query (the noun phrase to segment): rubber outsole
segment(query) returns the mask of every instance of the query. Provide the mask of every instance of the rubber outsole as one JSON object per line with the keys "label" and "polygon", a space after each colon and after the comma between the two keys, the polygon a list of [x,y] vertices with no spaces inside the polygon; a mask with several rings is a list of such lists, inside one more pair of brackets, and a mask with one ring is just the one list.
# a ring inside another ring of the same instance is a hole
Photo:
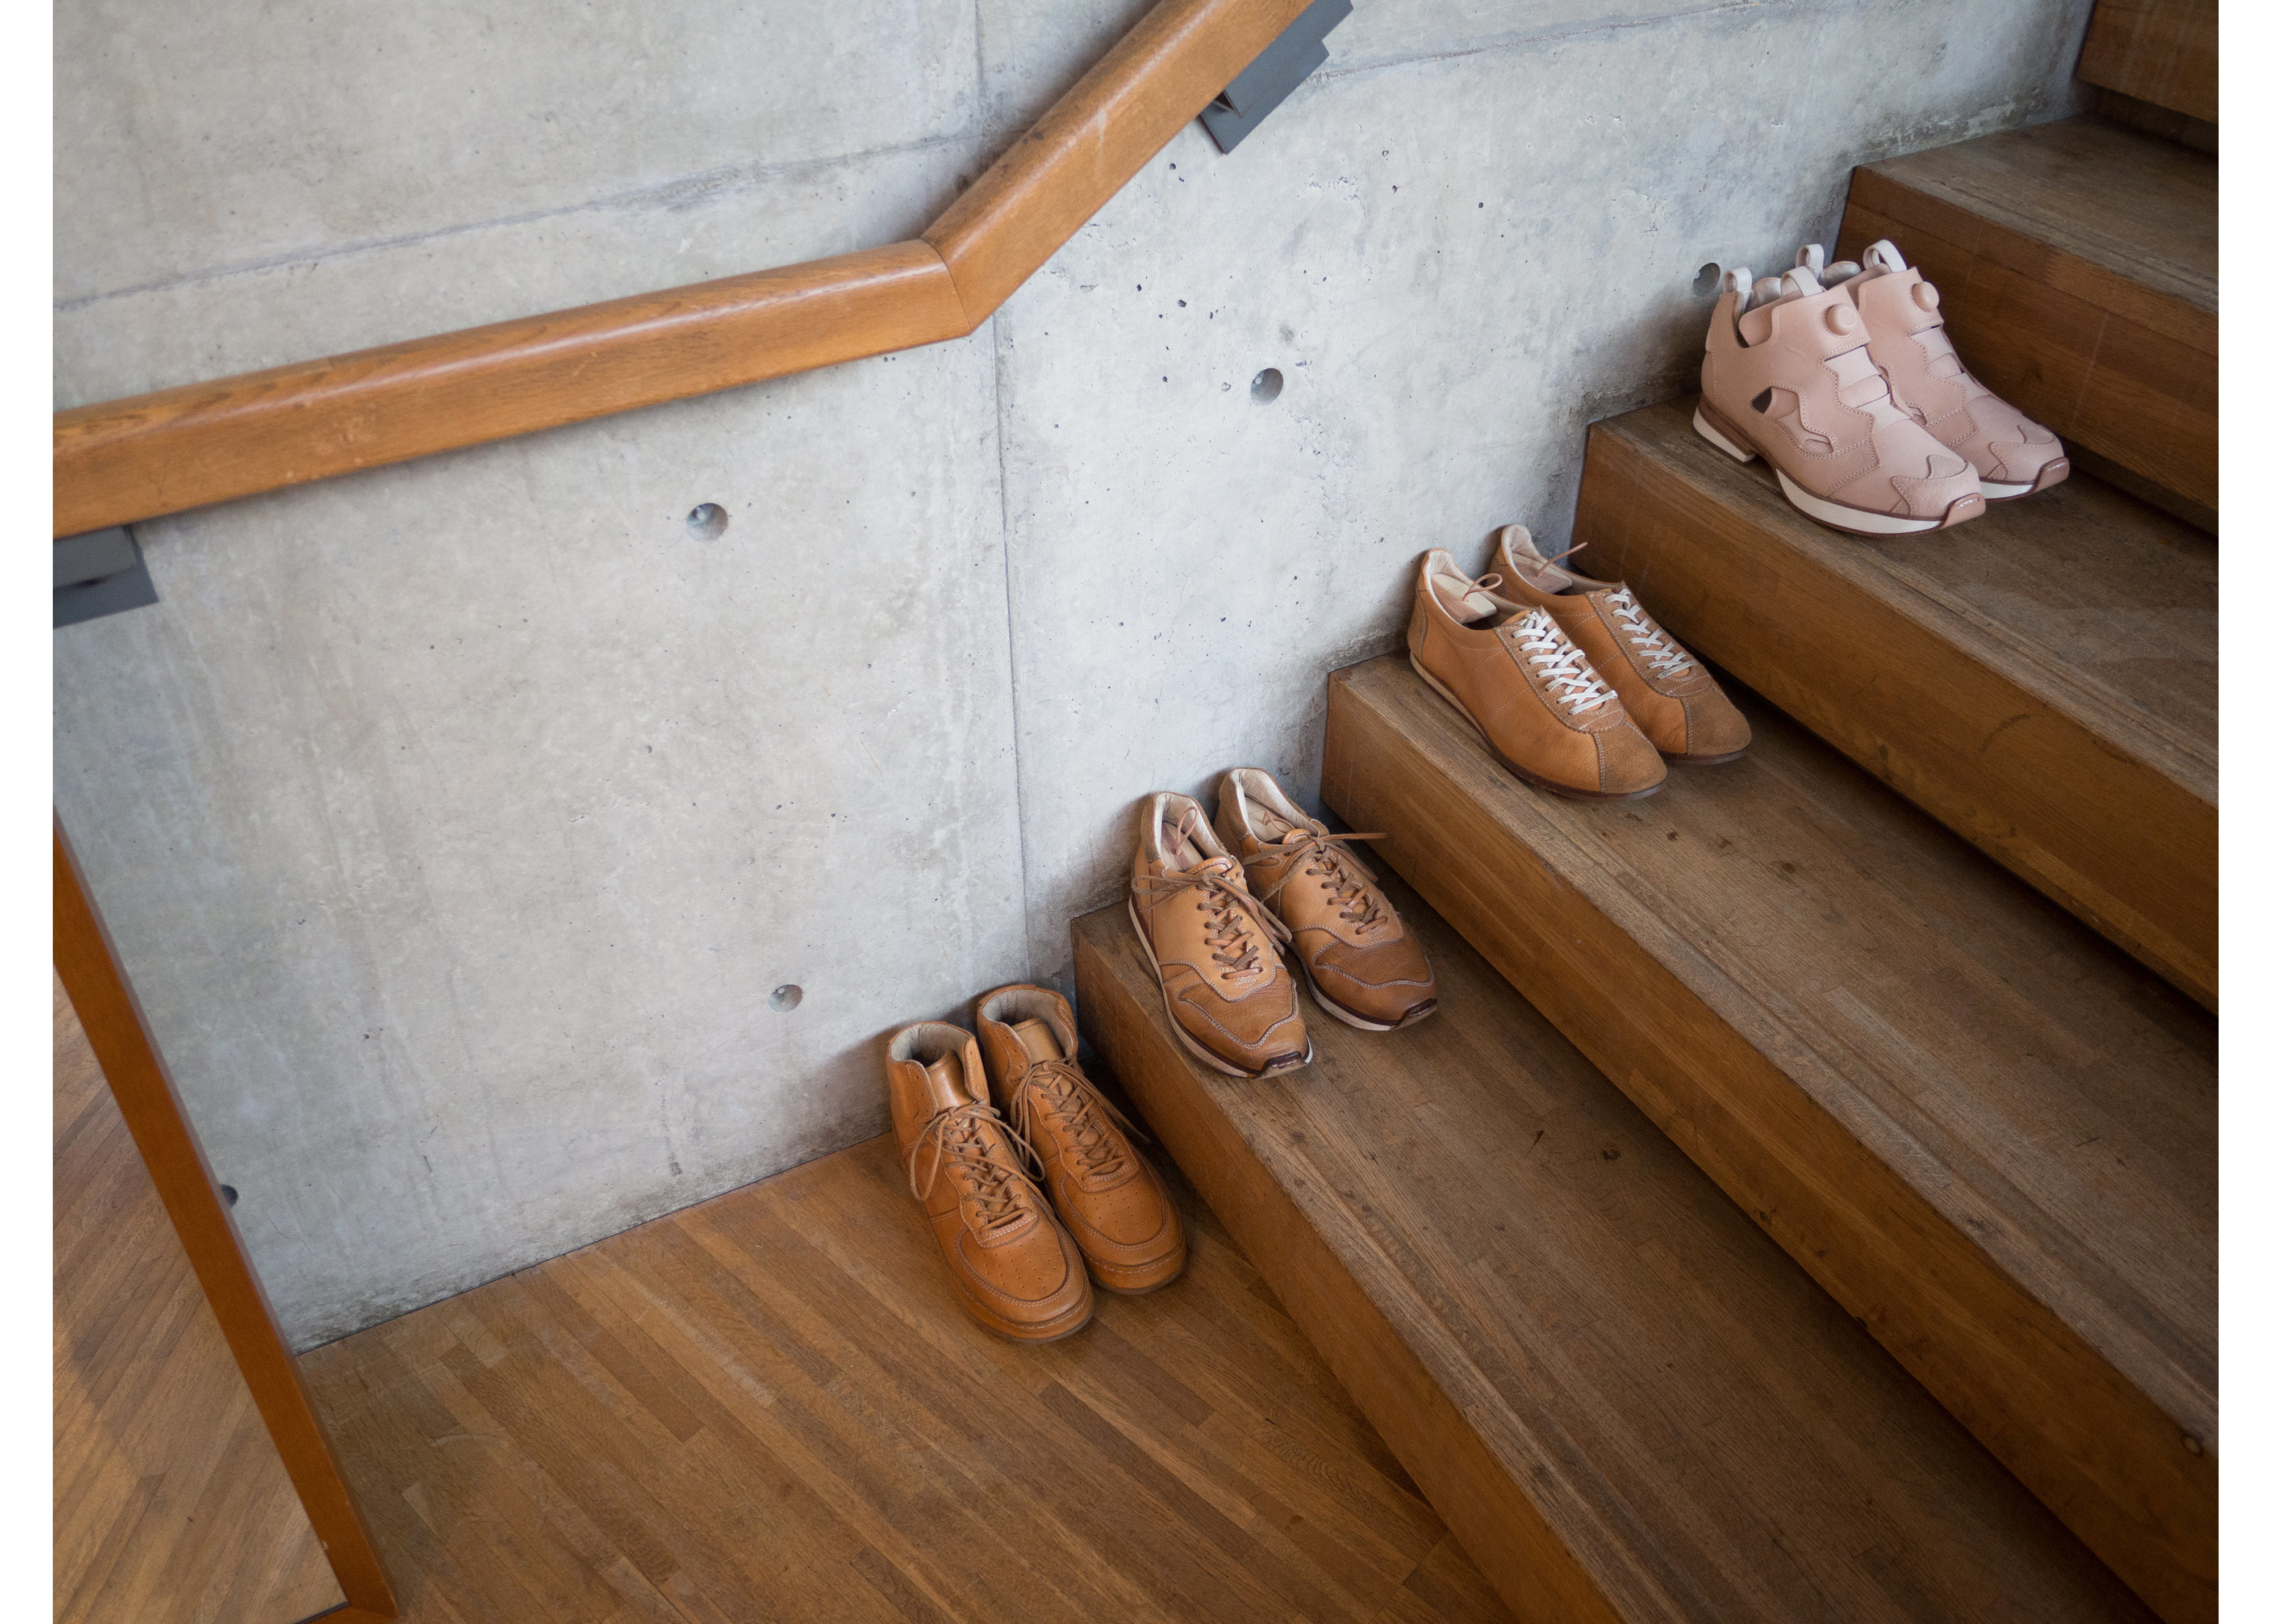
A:
{"label": "rubber outsole", "polygon": [[1187,1032],[1175,1017],[1158,961],[1135,911],[1135,898],[1132,895],[1126,904],[1131,923],[1152,967],[1162,1000],[1163,1013],[1172,1032],[1186,1049],[1213,1069],[1223,1074],[1248,1081],[1289,1073],[1309,1066],[1314,1057],[1314,1043],[1305,1039],[1305,1051],[1297,1063],[1251,1070],[1240,1068],[1214,1054]]}
{"label": "rubber outsole", "polygon": [[1665,779],[1640,790],[1623,792],[1588,790],[1552,782],[1527,769],[1500,753],[1487,733],[1456,697],[1423,668],[1416,658],[1408,653],[1408,663],[1424,683],[1444,698],[1475,731],[1491,756],[1526,784],[1550,793],[1569,799],[1596,801],[1625,801],[1644,799],[1664,787]]}
{"label": "rubber outsole", "polygon": [[[1785,498],[1794,508],[1815,522],[1842,533],[1872,538],[1929,533],[1983,516],[1985,510],[1985,495],[1960,496],[1939,518],[1918,518],[1880,514],[1834,502],[1807,492],[1768,459]],[[1740,463],[1749,463],[1762,454],[1743,445],[1708,421],[1700,401],[1692,419],[1692,425],[1707,442]]]}

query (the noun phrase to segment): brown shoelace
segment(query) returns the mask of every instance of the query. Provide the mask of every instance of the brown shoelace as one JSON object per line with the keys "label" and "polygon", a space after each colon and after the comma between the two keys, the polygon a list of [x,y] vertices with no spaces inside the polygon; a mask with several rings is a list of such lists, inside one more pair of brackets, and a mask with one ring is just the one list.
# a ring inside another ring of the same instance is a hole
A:
{"label": "brown shoelace", "polygon": [[1265,893],[1263,900],[1274,907],[1278,895],[1297,873],[1326,879],[1328,901],[1339,910],[1341,918],[1362,933],[1384,921],[1386,905],[1371,886],[1375,877],[1345,843],[1386,838],[1382,833],[1319,834],[1311,830],[1297,830],[1274,845],[1287,861],[1282,878]]}
{"label": "brown shoelace", "polygon": [[[1196,891],[1207,922],[1206,942],[1216,963],[1237,974],[1259,971],[1259,957],[1264,939],[1291,942],[1292,932],[1243,886],[1221,868],[1207,866],[1192,871],[1164,874],[1136,882],[1133,890],[1156,905],[1181,890]],[[1255,937],[1248,921],[1259,922],[1266,934],[1262,941]]]}
{"label": "brown shoelace", "polygon": [[1053,1059],[1032,1062],[1012,1100],[1013,1119],[1029,1147],[1033,1139],[1034,1098],[1037,1093],[1052,1109],[1072,1142],[1068,1153],[1079,1158],[1085,1172],[1100,1177],[1118,1172],[1125,1163],[1121,1146],[1107,1122],[1144,1137],[1069,1060]]}
{"label": "brown shoelace", "polygon": [[[974,1099],[938,1113],[924,1126],[906,1158],[911,1189],[918,1200],[927,1203],[942,1170],[952,1165],[963,1196],[978,1211],[981,1228],[992,1229],[1016,1220],[1041,1201],[1040,1194],[1021,1169],[994,1160],[985,1129],[990,1123],[1013,1142],[1013,1155],[1032,1158],[1032,1146],[989,1105]],[[937,1151],[927,1178],[918,1179],[915,1171],[926,1142],[936,1140]]]}

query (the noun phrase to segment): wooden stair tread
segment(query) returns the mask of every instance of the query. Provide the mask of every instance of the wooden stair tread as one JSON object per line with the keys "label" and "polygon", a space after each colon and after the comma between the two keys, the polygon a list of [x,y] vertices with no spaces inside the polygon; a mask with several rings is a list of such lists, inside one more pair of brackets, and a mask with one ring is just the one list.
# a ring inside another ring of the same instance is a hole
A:
{"label": "wooden stair tread", "polygon": [[1532,793],[1498,767],[1468,726],[1394,655],[1331,678],[1325,796],[1354,826],[1389,832],[1381,853],[1431,901],[2039,1493],[2166,1613],[2187,1613],[2121,1531],[2137,1520],[2164,1527],[2143,1540],[2214,1592],[2213,1542],[2216,1357],[2215,1024],[2203,1012],[1789,721],[1753,702],[1753,751],[1728,767],[1678,771],[1663,793],[1638,803],[1576,803]]}
{"label": "wooden stair tread", "polygon": [[2218,310],[2217,163],[2200,153],[2103,118],[2085,115],[1990,135],[1865,166],[1865,171],[1948,203],[2101,270],[2107,277],[2133,282],[2213,315]]}
{"label": "wooden stair tread", "polygon": [[2216,1002],[2216,546],[2204,533],[2084,474],[2036,496],[1992,504],[1987,516],[1939,534],[1864,541],[1822,529],[1790,507],[1762,463],[1738,466],[1693,431],[1693,401],[1646,408],[1594,426],[1575,527],[1590,572],[1624,578],[1672,632],[2198,998]]}
{"label": "wooden stair tread", "polygon": [[1408,1032],[1361,1034],[1308,1008],[1316,1057],[1304,1071],[1253,1084],[1222,1076],[1191,1060],[1167,1031],[1157,984],[1120,906],[1073,923],[1082,1025],[1166,1147],[1208,1199],[1519,1617],[1536,1620],[2143,1618],[2143,1608],[1584,1058],[1439,918],[1391,876],[1386,883],[1435,964],[1442,1009]]}

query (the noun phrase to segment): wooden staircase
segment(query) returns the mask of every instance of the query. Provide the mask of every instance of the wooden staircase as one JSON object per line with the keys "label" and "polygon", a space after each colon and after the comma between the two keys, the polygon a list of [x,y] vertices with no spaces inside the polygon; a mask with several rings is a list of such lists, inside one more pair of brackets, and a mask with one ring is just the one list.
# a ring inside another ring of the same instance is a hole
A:
{"label": "wooden staircase", "polygon": [[1442,1010],[1409,1033],[1362,1035],[1319,1017],[1312,1067],[1260,1084],[1229,1082],[1186,1059],[1119,909],[1075,921],[1081,1021],[1128,1092],[1521,1619],[2214,1619],[2217,1595],[2216,428],[2215,164],[2201,138],[2201,6],[2102,4],[2093,79],[2137,96],[2182,82],[2170,135],[2091,115],[1858,169],[1838,251],[1890,235],[1942,290],[1954,341],[1982,380],[2065,436],[2085,473],[1941,536],[1868,542],[1819,529],[1693,434],[1681,402],[1594,426],[1574,530],[1588,574],[1625,578],[1673,633],[1723,672],[1756,733],[1744,761],[1675,775],[1640,803],[1571,802],[1526,788],[1395,653],[1330,676],[1324,799],[1418,895],[1393,889],[1438,964]]}

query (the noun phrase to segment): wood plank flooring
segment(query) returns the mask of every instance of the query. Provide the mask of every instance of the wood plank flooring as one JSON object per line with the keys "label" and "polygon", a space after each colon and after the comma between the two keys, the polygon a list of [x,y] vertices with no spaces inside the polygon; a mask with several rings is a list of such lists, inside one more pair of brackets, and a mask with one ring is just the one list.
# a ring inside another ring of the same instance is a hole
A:
{"label": "wood plank flooring", "polygon": [[55,1619],[64,1624],[291,1624],[344,1599],[60,983],[54,999],[55,1238],[54,1241]]}
{"label": "wood plank flooring", "polygon": [[1595,574],[1629,581],[1669,630],[2212,1009],[2217,1001],[2217,567],[2215,539],[2085,474],[1941,534],[1860,541],[1819,527],[1790,507],[1761,463],[1739,466],[1700,439],[1686,400],[1634,412],[1593,426],[1574,531]]}
{"label": "wood plank flooring", "polygon": [[2213,529],[2217,502],[2217,163],[2201,154],[2106,120],[2086,116],[2017,130],[1857,168],[1836,245],[1840,257],[1856,257],[1872,241],[1889,236],[1939,289],[1949,336],[1972,371],[1991,388],[2062,436],[2175,498],[2176,510]]}
{"label": "wood plank flooring", "polygon": [[[1145,1113],[1526,1624],[1741,1620],[1752,1624],[2145,1620],[2144,1608],[1633,1105],[1439,918],[1391,876],[1383,882],[1433,962],[1441,1010],[1405,1032],[1364,1034],[1311,1011],[1314,1060],[1307,1069],[1254,1083],[1226,1077],[1191,1059],[1167,1031],[1157,984],[1122,907],[1074,921],[1081,1022]],[[1459,861],[1475,870],[1487,854],[1469,846]]]}
{"label": "wood plank flooring", "polygon": [[1662,793],[1635,803],[1580,803],[1534,793],[1497,765],[1468,724],[1394,656],[1331,677],[1324,796],[1354,827],[1387,831],[1382,854],[2074,1530],[2172,1621],[2215,1615],[2217,1444],[2216,1032],[2204,1011],[1789,720],[1739,693],[1754,730],[1750,755],[1725,766],[1677,771]]}
{"label": "wood plank flooring", "polygon": [[1093,1324],[1062,1345],[1020,1348],[977,1329],[955,1305],[887,1138],[879,1138],[309,1352],[303,1364],[415,1624],[490,1624],[493,1620],[960,1620],[1393,1621],[1401,1624],[1480,1624],[1506,1618],[1498,1599],[1210,1212],[1172,1175],[1194,1243],[1190,1270],[1175,1285],[1140,1300],[1102,1296]]}

